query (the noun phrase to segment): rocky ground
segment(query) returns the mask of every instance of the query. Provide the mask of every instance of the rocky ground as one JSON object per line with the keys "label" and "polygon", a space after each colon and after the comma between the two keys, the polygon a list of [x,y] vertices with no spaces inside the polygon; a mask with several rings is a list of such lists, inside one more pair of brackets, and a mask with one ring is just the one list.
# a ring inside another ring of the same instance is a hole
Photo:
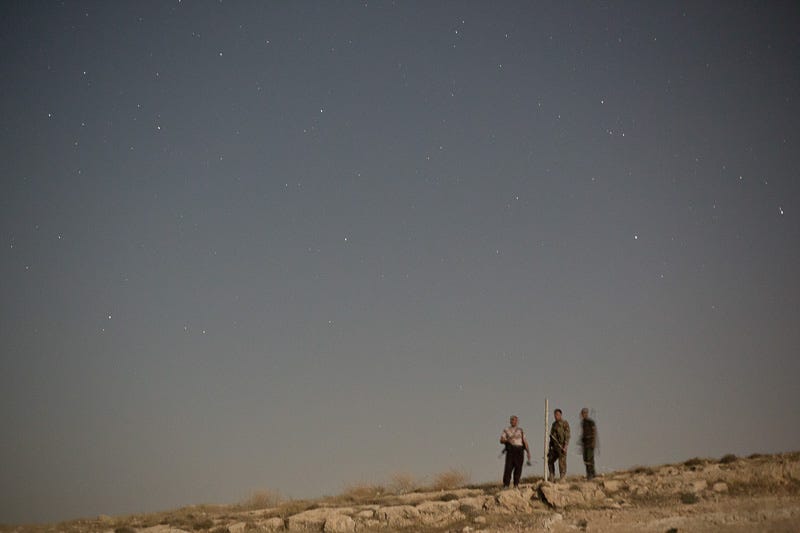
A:
{"label": "rocky ground", "polygon": [[379,494],[355,498],[350,495],[311,501],[291,501],[260,509],[245,509],[235,506],[198,506],[165,513],[117,518],[103,517],[47,526],[2,526],[1,532],[181,533],[188,532],[233,533],[285,531],[318,531],[331,533],[404,531],[439,532],[517,532],[540,531],[555,532],[594,531],[621,532],[636,531],[670,533],[686,531],[699,532],[800,531],[800,452],[741,458],[726,456],[719,460],[693,459],[680,464],[637,468],[605,475],[589,482],[576,478],[557,483],[531,479],[519,489],[503,490],[494,485],[402,494]]}

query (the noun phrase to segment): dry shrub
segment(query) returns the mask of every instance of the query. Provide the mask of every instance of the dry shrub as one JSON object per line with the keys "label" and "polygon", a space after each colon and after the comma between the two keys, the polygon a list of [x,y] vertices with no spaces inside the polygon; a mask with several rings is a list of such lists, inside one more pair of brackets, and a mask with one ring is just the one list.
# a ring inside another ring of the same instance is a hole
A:
{"label": "dry shrub", "polygon": [[249,510],[264,509],[274,507],[280,504],[282,500],[278,491],[267,489],[254,491],[247,498],[238,505],[239,508]]}
{"label": "dry shrub", "polygon": [[214,523],[211,519],[207,518],[193,523],[192,527],[195,531],[202,530],[206,530],[213,527]]}
{"label": "dry shrub", "polygon": [[687,504],[694,504],[698,502],[699,498],[694,494],[689,492],[686,492],[681,494],[680,499],[682,503]]}
{"label": "dry shrub", "polygon": [[314,509],[318,507],[317,503],[307,500],[290,500],[286,501],[282,501],[278,506],[263,514],[265,518],[279,517],[284,519],[308,510]]}
{"label": "dry shrub", "polygon": [[414,476],[407,472],[396,472],[391,475],[389,486],[390,491],[396,494],[404,494],[412,492],[417,489],[419,485]]}
{"label": "dry shrub", "polygon": [[365,483],[354,483],[346,486],[341,494],[341,497],[349,501],[355,502],[368,501],[380,496],[386,492],[383,486]]}
{"label": "dry shrub", "polygon": [[735,462],[739,458],[734,454],[726,454],[718,461],[722,464],[727,464]]}
{"label": "dry shrub", "polygon": [[462,470],[453,468],[435,475],[432,487],[435,490],[447,490],[461,487],[467,484],[470,478],[469,474]]}
{"label": "dry shrub", "polygon": [[705,460],[702,459],[697,457],[695,457],[685,461],[683,464],[688,467],[698,466],[704,464]]}

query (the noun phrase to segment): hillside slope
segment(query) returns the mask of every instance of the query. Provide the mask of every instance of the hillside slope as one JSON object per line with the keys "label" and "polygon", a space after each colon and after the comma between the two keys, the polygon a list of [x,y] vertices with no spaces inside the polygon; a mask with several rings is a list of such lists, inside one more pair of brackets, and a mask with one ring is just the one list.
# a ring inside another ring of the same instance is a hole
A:
{"label": "hillside slope", "polygon": [[604,475],[588,482],[575,477],[559,483],[547,483],[532,477],[518,489],[504,490],[493,484],[436,491],[419,491],[403,494],[349,494],[312,501],[287,501],[265,508],[245,509],[240,506],[195,506],[170,512],[114,518],[102,517],[46,526],[3,526],[0,531],[20,533],[27,532],[179,533],[188,532],[233,533],[282,531],[364,532],[379,531],[467,532],[588,531],[624,532],[629,531],[675,532],[680,531],[800,531],[800,452],[744,458],[725,456],[720,460],[692,459],[680,464],[636,468]]}

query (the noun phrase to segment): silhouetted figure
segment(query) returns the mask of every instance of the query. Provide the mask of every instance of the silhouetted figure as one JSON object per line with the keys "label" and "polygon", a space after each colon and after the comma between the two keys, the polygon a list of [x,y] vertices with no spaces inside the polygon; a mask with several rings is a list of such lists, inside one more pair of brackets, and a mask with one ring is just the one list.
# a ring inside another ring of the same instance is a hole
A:
{"label": "silhouetted figure", "polygon": [[597,434],[596,423],[589,416],[589,409],[583,408],[580,413],[582,428],[581,443],[583,450],[583,459],[586,469],[586,477],[590,480],[596,476],[595,469],[594,452],[597,441]]}

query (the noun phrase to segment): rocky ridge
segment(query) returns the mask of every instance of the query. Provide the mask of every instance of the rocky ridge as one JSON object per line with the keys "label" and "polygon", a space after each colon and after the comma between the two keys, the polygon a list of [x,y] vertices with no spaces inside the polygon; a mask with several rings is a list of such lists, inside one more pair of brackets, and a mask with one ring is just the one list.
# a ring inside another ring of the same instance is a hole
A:
{"label": "rocky ridge", "polygon": [[[757,529],[779,531],[783,524],[800,524],[800,452],[742,459],[727,455],[719,461],[694,459],[679,464],[637,468],[605,475],[590,481],[572,478],[556,483],[533,479],[518,489],[501,490],[495,484],[450,490],[376,496],[362,501],[337,502],[335,498],[260,509],[210,508],[202,506],[184,509],[179,513],[120,518],[102,517],[45,527],[1,528],[13,532],[78,531],[113,533],[185,533],[199,531],[214,533],[238,533],[283,531],[341,533],[384,531],[586,531],[679,531],[677,524],[695,531],[739,530],[749,524]],[[742,502],[764,501],[748,514]],[[634,519],[626,527],[626,515]]]}

